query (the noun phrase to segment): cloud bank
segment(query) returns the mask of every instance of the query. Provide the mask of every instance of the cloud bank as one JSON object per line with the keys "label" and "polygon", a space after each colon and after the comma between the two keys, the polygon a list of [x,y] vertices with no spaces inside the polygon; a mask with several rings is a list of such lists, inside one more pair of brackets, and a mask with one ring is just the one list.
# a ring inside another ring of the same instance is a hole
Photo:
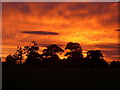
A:
{"label": "cloud bank", "polygon": [[[36,2],[38,3],[32,2],[3,2],[2,5],[2,19],[3,29],[2,36],[3,42],[2,40],[3,45],[7,45],[9,49],[13,44],[14,46],[21,45],[25,45],[25,44],[34,40],[39,43],[42,44],[48,45],[53,43],[63,45],[62,47],[65,47],[66,43],[71,42],[76,42],[81,44],[82,45],[88,47],[86,48],[82,48],[87,50],[91,47],[93,47],[93,49],[101,49],[101,50],[105,48],[110,49],[110,48],[114,49],[114,53],[117,55],[115,52],[116,51],[116,47],[114,47],[114,44],[118,44],[118,33],[119,29],[115,30],[118,26],[118,4],[113,2]],[[111,57],[109,53],[104,53],[108,56],[110,56],[109,59],[111,59]],[[38,31],[38,30],[42,30],[43,31]],[[113,46],[110,45],[113,44]]]}

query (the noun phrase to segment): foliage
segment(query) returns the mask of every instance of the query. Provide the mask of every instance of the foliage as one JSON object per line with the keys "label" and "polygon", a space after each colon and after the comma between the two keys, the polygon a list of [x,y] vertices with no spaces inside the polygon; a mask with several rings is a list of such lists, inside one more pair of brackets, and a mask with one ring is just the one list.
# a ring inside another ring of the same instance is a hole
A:
{"label": "foliage", "polygon": [[71,42],[67,43],[67,44],[65,48],[65,50],[68,49],[72,51],[72,52],[77,51],[81,52],[82,54],[82,49],[79,43],[76,43]]}

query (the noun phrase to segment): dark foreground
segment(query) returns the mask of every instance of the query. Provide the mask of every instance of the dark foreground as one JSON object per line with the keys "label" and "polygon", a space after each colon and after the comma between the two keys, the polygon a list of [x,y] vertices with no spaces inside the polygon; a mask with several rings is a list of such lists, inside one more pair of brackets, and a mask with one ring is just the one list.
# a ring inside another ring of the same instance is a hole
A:
{"label": "dark foreground", "polygon": [[16,89],[16,90],[20,88],[20,89],[29,88],[34,88],[32,89],[39,88],[120,88],[120,71],[118,68],[114,68],[110,69],[111,68],[104,69],[96,68],[98,69],[92,68],[43,68],[31,67],[33,68],[27,67],[25,68],[21,67],[13,68],[15,67],[8,68],[4,68],[3,66],[2,85],[3,90],[5,89],[9,90],[10,89]]}

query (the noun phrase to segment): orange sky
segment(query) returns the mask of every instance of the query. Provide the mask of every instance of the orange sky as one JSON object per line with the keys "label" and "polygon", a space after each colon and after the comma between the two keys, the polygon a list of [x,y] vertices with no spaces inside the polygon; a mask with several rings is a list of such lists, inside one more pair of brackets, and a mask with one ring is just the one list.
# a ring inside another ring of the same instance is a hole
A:
{"label": "orange sky", "polygon": [[[106,2],[102,3],[98,2],[97,3],[91,2],[90,3],[86,2],[87,3],[79,2],[44,2],[31,3],[29,2],[15,2],[17,3],[9,2],[3,2],[2,5],[2,29],[3,27],[2,36],[2,41],[3,57],[5,57],[8,53],[15,54],[14,53],[16,46],[20,45],[22,46],[30,44],[33,40],[40,44],[40,52],[46,45],[53,44],[57,44],[61,46],[63,48],[65,48],[65,45],[69,42],[75,42],[80,43],[84,51],[87,51],[91,49],[100,49],[104,55],[106,60],[118,60],[118,31],[119,33],[118,24],[118,8],[117,3],[110,3]],[[40,32],[35,32],[38,31]]]}

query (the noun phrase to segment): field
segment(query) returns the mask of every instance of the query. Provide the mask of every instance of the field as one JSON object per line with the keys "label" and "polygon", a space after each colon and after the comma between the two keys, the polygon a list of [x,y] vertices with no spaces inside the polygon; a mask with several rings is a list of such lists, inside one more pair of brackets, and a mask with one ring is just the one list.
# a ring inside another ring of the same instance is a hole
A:
{"label": "field", "polygon": [[22,68],[24,67],[9,68],[5,68],[3,67],[3,75],[2,81],[3,89],[15,89],[22,88],[20,89],[27,88],[62,88],[120,88],[119,84],[120,80],[120,71],[118,68],[114,68],[110,69],[111,68],[104,69],[86,68],[43,68],[31,67]]}

